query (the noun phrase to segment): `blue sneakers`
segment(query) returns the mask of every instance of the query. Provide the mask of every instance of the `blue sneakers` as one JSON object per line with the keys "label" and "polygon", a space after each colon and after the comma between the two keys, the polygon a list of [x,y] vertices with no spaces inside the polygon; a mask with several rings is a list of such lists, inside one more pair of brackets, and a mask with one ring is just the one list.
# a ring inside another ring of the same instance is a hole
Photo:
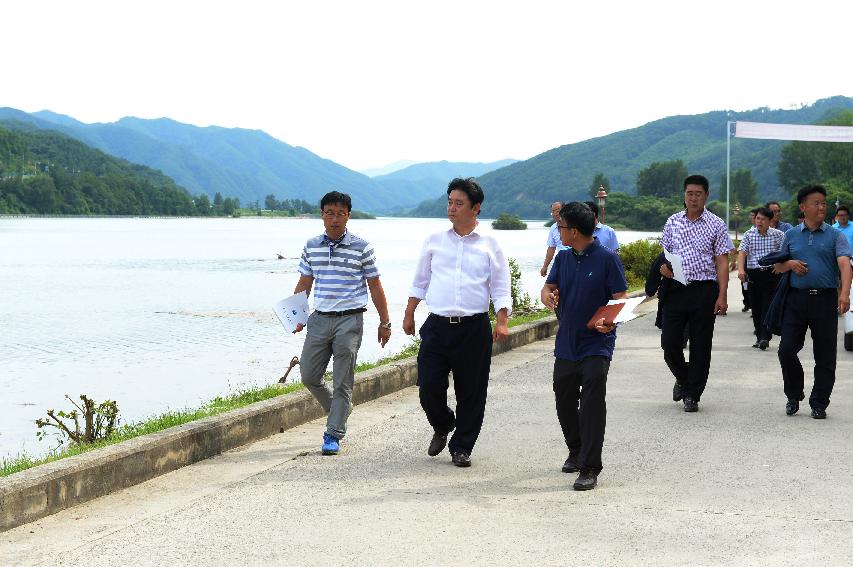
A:
{"label": "blue sneakers", "polygon": [[322,454],[325,455],[335,455],[339,453],[340,448],[339,443],[339,439],[325,432],[323,437]]}

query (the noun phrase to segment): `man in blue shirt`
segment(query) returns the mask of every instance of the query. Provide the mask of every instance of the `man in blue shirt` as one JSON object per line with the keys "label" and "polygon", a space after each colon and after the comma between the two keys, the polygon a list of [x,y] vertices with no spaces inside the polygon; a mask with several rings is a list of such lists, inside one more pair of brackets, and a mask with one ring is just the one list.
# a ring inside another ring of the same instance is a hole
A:
{"label": "man in blue shirt", "polygon": [[599,223],[598,212],[598,207],[596,203],[592,201],[588,201],[584,203],[588,206],[595,216],[595,228],[593,232],[593,237],[597,239],[600,244],[615,252],[617,252],[619,248],[619,243],[615,232],[610,226]]}
{"label": "man in blue shirt", "polygon": [[562,242],[572,249],[559,253],[540,293],[543,304],[557,311],[560,323],[555,343],[555,358],[553,381],[557,415],[570,454],[561,469],[567,473],[580,472],[573,486],[574,490],[588,490],[595,487],[602,465],[601,457],[605,428],[606,407],[605,398],[607,374],[615,345],[615,325],[602,319],[595,321],[595,330],[587,329],[587,323],[599,308],[612,299],[625,298],[627,286],[623,267],[617,255],[592,237],[596,218],[584,203],[572,202],[561,208],[559,224]]}
{"label": "man in blue shirt", "polygon": [[798,193],[797,198],[801,210],[805,216],[802,224],[786,233],[780,250],[789,252],[791,260],[775,265],[778,272],[792,272],[782,319],[782,333],[778,354],[782,370],[786,400],[786,414],[790,416],[798,412],[800,401],[804,399],[804,371],[797,355],[804,345],[806,330],[811,330],[815,363],[813,387],[809,399],[813,419],[824,419],[835,380],[838,315],[849,311],[851,278],[850,247],[846,238],[836,229],[824,222],[826,211],[826,191],[821,185],[804,186]]}
{"label": "man in blue shirt", "polygon": [[848,243],[853,250],[853,224],[850,224],[849,219],[849,208],[845,205],[840,205],[837,210],[835,217],[836,221],[832,226],[842,232],[848,241]]}
{"label": "man in blue shirt", "polygon": [[545,277],[548,273],[548,269],[553,258],[556,253],[567,248],[561,242],[558,228],[559,222],[559,213],[564,203],[557,201],[551,204],[551,215],[554,220],[554,224],[550,228],[546,243],[546,255],[543,265],[540,270],[540,276]]}
{"label": "man in blue shirt", "polygon": [[781,219],[781,205],[776,201],[770,201],[765,204],[765,207],[770,209],[773,213],[774,217],[771,222],[771,227],[781,231],[784,233],[793,228],[793,225]]}

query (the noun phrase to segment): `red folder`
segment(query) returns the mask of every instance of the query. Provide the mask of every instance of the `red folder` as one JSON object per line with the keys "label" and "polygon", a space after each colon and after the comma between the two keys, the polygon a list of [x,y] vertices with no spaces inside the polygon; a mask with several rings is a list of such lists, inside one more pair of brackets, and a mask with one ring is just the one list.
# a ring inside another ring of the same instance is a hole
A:
{"label": "red folder", "polygon": [[626,303],[618,303],[616,304],[606,305],[599,307],[588,322],[586,327],[591,330],[595,329],[595,323],[600,319],[604,318],[606,324],[609,325],[613,324],[614,320],[623,308]]}

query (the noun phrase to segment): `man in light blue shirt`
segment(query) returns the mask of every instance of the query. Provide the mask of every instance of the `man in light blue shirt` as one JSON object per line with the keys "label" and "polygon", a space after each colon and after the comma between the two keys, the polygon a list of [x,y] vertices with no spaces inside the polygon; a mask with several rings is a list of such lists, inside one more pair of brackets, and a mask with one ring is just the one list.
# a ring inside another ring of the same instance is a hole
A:
{"label": "man in light blue shirt", "polygon": [[586,201],[585,203],[592,211],[595,216],[596,225],[592,236],[597,239],[599,243],[614,252],[618,252],[619,245],[615,231],[610,227],[599,222],[598,208],[597,204],[592,201]]}
{"label": "man in light blue shirt", "polygon": [[543,277],[548,276],[548,269],[550,264],[556,253],[562,250],[568,249],[568,247],[562,244],[560,237],[558,224],[560,225],[559,216],[563,203],[558,201],[551,204],[551,215],[555,222],[551,226],[546,243],[547,247],[545,260],[539,274]]}
{"label": "man in light blue shirt", "polygon": [[849,219],[849,208],[845,205],[840,205],[837,210],[836,215],[836,221],[832,226],[844,234],[852,250],[853,248],[853,224],[850,224]]}

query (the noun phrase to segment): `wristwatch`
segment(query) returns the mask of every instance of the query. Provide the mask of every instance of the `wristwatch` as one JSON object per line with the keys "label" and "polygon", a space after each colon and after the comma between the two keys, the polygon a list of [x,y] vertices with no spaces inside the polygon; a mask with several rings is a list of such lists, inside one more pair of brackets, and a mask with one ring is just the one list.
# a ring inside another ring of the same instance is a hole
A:
{"label": "wristwatch", "polygon": [[379,323],[379,327],[382,328],[389,330],[391,330],[392,326],[391,322],[389,321],[387,322],[381,322]]}

